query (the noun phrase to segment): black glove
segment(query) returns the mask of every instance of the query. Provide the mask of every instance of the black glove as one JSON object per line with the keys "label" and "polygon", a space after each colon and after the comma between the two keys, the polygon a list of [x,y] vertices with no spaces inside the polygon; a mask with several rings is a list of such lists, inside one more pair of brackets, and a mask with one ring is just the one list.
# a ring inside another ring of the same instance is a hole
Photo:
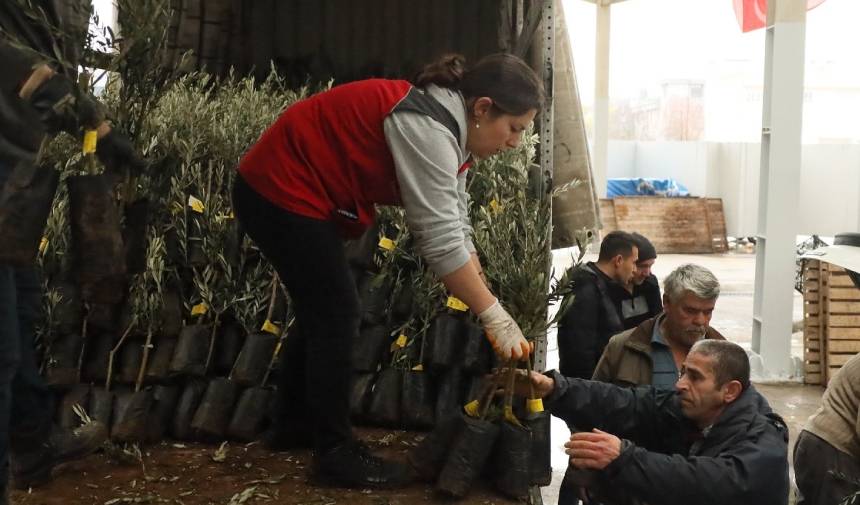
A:
{"label": "black glove", "polygon": [[127,137],[114,128],[106,135],[97,141],[96,155],[105,166],[108,171],[117,172],[121,172],[125,169],[129,169],[133,175],[142,172],[145,166],[142,160],[138,157],[132,144]]}
{"label": "black glove", "polygon": [[96,129],[104,120],[104,114],[101,106],[93,97],[81,92],[75,84],[65,76],[56,73],[35,90],[29,101],[38,112],[42,121],[48,132],[53,134],[64,131],[76,137],[80,135],[82,129]]}

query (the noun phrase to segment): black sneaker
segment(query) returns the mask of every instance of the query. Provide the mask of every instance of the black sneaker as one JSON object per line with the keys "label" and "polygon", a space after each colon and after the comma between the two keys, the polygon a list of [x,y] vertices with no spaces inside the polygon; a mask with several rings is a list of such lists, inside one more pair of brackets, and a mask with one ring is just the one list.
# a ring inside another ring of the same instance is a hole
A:
{"label": "black sneaker", "polygon": [[261,435],[261,439],[263,446],[272,451],[278,452],[301,449],[309,449],[313,448],[314,442],[313,434],[307,430],[293,430],[280,428],[272,426]]}
{"label": "black sneaker", "polygon": [[318,485],[351,488],[394,488],[403,487],[409,484],[411,480],[407,465],[394,462],[371,454],[366,446],[356,441],[350,441],[327,451],[314,453],[311,474],[312,483]]}
{"label": "black sneaker", "polygon": [[25,454],[15,454],[10,461],[13,485],[16,489],[23,490],[43,485],[50,481],[53,468],[62,463],[81,458],[99,449],[108,437],[108,430],[101,422],[93,421],[72,430],[54,431],[45,445]]}

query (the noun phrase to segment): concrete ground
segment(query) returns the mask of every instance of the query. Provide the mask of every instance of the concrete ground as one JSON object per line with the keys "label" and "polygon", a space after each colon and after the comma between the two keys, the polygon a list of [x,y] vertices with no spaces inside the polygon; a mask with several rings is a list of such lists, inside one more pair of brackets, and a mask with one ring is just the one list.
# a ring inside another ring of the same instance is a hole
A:
{"label": "concrete ground", "polygon": [[[710,324],[729,339],[749,349],[751,341],[753,296],[755,271],[755,255],[747,253],[729,253],[702,255],[659,255],[652,272],[661,280],[677,266],[687,263],[695,263],[710,269],[721,282],[722,290]],[[799,382],[756,384],[760,392],[765,395],[774,409],[785,418],[790,430],[789,456],[799,432],[806,420],[817,408],[823,391],[822,387],[804,385]],[[567,463],[562,444],[570,436],[566,425],[559,419],[553,418],[552,430],[553,450],[552,462],[554,475],[552,484],[542,489],[544,504],[551,505],[557,503],[558,489]],[[554,252],[554,269],[559,274],[572,263],[570,252],[562,250]],[[549,336],[547,363],[549,368],[556,368],[558,364],[558,354],[554,330]],[[795,333],[792,337],[792,355],[802,359],[802,333]],[[802,321],[802,297],[795,292],[794,321]],[[586,260],[594,260],[592,254]]]}

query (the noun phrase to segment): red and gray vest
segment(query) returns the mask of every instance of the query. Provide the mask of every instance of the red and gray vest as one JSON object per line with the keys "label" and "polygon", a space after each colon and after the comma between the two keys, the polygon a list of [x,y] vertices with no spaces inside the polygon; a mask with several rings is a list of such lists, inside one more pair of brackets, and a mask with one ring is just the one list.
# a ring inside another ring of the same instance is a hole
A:
{"label": "red and gray vest", "polygon": [[374,205],[398,205],[400,200],[393,160],[386,142],[383,126],[384,119],[394,111],[411,111],[428,115],[450,130],[459,143],[460,135],[459,126],[451,112],[432,97],[402,80],[371,79],[341,85],[298,102],[289,107],[246,154],[241,161],[239,171],[243,179],[262,196],[274,204],[290,212],[311,218],[335,221],[344,236],[351,237],[358,236],[372,223],[375,216]]}

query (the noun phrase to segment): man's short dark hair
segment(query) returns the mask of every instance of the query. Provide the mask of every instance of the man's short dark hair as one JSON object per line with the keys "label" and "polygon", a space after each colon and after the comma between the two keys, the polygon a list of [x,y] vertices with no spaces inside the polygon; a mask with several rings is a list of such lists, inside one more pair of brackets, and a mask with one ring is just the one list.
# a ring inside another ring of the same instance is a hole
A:
{"label": "man's short dark hair", "polygon": [[603,262],[611,260],[620,254],[625,258],[629,257],[632,253],[633,249],[636,245],[636,240],[630,233],[622,231],[612,231],[604,237],[601,243],[598,261]]}
{"label": "man's short dark hair", "polygon": [[742,347],[729,341],[707,339],[696,342],[688,352],[695,352],[711,358],[717,387],[720,387],[733,380],[737,380],[742,386],[743,390],[748,389],[750,382],[750,366],[748,356]]}

